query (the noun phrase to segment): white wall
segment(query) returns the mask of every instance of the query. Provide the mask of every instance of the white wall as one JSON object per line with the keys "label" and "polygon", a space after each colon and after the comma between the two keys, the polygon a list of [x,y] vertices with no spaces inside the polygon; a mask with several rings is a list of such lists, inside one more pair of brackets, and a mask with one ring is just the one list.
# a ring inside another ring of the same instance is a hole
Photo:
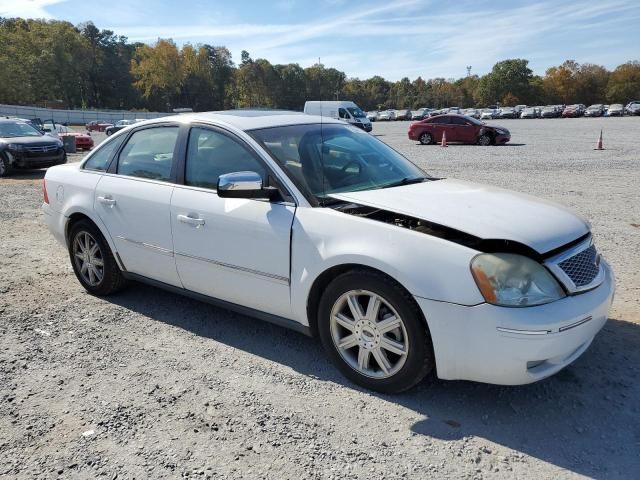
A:
{"label": "white wall", "polygon": [[0,116],[6,116],[24,118],[26,119],[39,118],[44,121],[51,119],[59,123],[84,124],[96,120],[114,123],[119,120],[126,119],[148,119],[161,117],[169,115],[174,115],[174,113],[150,112],[138,112],[110,110],[64,110],[0,104]]}

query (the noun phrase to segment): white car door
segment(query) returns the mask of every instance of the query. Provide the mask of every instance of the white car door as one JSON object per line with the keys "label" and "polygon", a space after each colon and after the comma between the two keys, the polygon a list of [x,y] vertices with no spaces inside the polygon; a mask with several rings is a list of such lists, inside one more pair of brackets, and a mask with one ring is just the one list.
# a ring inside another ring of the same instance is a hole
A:
{"label": "white car door", "polygon": [[223,174],[241,171],[252,171],[260,174],[265,182],[269,170],[261,159],[240,140],[222,130],[208,127],[194,127],[190,130],[184,173],[184,185],[176,185],[171,204],[171,218],[176,264],[184,288],[195,292],[283,317],[290,317],[291,312],[289,284],[290,268],[290,233],[296,207],[290,203],[238,198],[220,198],[215,191],[218,177]]}
{"label": "white car door", "polygon": [[141,129],[132,133],[112,163],[108,173],[103,175],[95,190],[94,208],[106,226],[116,246],[118,254],[127,271],[175,286],[181,286],[174,261],[169,208],[174,186],[171,182],[175,171],[173,165],[177,150],[178,126],[166,125]]}

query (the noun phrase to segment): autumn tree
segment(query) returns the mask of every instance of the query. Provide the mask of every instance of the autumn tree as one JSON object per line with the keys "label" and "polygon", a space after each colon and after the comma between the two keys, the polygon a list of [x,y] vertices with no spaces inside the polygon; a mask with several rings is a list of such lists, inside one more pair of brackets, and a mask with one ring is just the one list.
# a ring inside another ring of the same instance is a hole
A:
{"label": "autumn tree", "polygon": [[134,84],[141,92],[143,96],[154,109],[163,110],[169,109],[176,105],[176,101],[179,97],[184,76],[180,53],[175,43],[170,40],[159,39],[155,45],[143,45],[137,48],[131,64],[131,72],[135,79]]}

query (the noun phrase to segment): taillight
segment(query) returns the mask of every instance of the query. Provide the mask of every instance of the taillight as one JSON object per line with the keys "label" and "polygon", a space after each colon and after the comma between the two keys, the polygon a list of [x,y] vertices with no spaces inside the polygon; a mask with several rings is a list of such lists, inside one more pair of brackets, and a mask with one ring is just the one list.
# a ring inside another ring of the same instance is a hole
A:
{"label": "taillight", "polygon": [[46,185],[46,181],[43,177],[42,187],[43,199],[44,203],[49,204],[49,200]]}

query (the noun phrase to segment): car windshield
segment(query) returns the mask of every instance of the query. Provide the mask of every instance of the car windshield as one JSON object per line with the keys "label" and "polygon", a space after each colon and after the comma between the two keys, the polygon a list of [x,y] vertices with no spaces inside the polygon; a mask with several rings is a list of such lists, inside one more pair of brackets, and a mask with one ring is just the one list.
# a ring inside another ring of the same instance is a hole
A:
{"label": "car windshield", "polygon": [[429,175],[381,141],[359,129],[345,125],[327,124],[305,124],[253,130],[249,133],[265,148],[286,171],[299,188],[306,190],[324,204],[331,194],[384,188],[422,181]]}
{"label": "car windshield", "polygon": [[352,107],[347,107],[347,109],[351,114],[354,118],[362,118],[366,117],[366,115],[361,109]]}
{"label": "car windshield", "polygon": [[0,137],[3,138],[28,137],[35,137],[42,136],[42,133],[33,127],[26,123],[20,122],[0,122]]}
{"label": "car windshield", "polygon": [[476,125],[484,125],[484,123],[473,117],[468,116],[464,116],[465,121],[472,123]]}

